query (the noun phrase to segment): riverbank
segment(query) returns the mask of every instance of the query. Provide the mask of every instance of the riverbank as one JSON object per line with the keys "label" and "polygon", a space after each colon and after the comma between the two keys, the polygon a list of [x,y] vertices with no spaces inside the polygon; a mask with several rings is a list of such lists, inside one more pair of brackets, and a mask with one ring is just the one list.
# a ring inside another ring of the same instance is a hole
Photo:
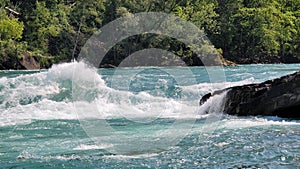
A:
{"label": "riverbank", "polygon": [[[300,63],[300,48],[299,44],[300,34],[299,28],[300,22],[299,11],[300,3],[295,1],[290,2],[275,0],[271,2],[233,1],[226,2],[216,1],[197,1],[159,2],[155,3],[151,1],[139,2],[115,1],[87,1],[77,2],[61,1],[57,2],[47,1],[27,1],[20,4],[11,0],[7,0],[0,4],[0,69],[20,69],[49,68],[52,64],[71,61],[73,57],[77,58],[82,48],[95,32],[118,18],[130,18],[129,22],[134,21],[142,25],[146,25],[150,28],[156,27],[149,20],[137,18],[135,14],[147,11],[165,13],[182,19],[204,31],[205,42],[195,35],[189,40],[202,42],[198,49],[192,49],[196,52],[209,49],[208,44],[212,44],[225,59],[240,64],[265,63]],[[193,57],[193,52],[190,46],[165,34],[157,34],[144,32],[124,39],[119,42],[111,49],[107,49],[107,57],[100,66],[107,67],[116,67],[123,59],[140,50],[152,48],[157,48],[168,51],[177,55],[189,66],[200,66],[201,64],[197,58]],[[174,21],[171,31],[176,32],[185,29]],[[130,25],[125,24],[124,31],[131,31]],[[94,47],[103,47],[101,42]],[[162,29],[166,28],[162,25]]]}
{"label": "riverbank", "polygon": [[[28,52],[29,51],[26,51],[21,53],[19,57],[14,56],[8,54],[8,57],[1,58],[0,63],[0,70],[27,70],[46,69],[50,68],[53,64],[64,63],[71,62],[71,59],[65,59],[59,60],[52,56],[44,56],[40,54]],[[300,60],[295,58],[293,59],[288,59],[284,60],[280,59],[261,60],[257,59],[253,60],[249,59],[241,59],[233,61],[227,59],[223,57],[221,57],[221,61],[223,66],[232,66],[248,64],[287,64],[300,63]],[[114,68],[118,67],[118,63],[114,63],[112,60],[109,64],[106,63],[99,65],[99,68]],[[192,65],[186,64],[189,66],[203,66],[202,62],[200,62],[200,63]],[[158,65],[161,66],[168,66],[168,64],[164,65]],[[2,51],[0,53],[4,53],[7,51]]]}

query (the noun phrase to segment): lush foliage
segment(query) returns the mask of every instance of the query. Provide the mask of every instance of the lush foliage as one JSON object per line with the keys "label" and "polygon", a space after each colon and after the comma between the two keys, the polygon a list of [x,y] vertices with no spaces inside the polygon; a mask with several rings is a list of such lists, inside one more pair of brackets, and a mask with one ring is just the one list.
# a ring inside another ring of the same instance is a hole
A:
{"label": "lush foliage", "polygon": [[[1,0],[0,5],[0,65],[9,60],[22,57],[22,53],[26,51],[37,54],[40,58],[51,58],[49,62],[67,61],[77,57],[81,48],[93,33],[104,25],[121,16],[129,16],[133,13],[150,11],[170,13],[192,22],[198,27],[205,31],[214,46],[228,59],[240,63],[299,62],[300,58],[300,0],[182,0],[87,0],[83,1],[79,0],[68,1],[64,0]],[[195,59],[193,53],[189,47],[178,41],[169,37],[151,34],[145,34],[124,39],[110,51],[105,59],[105,63],[116,65],[127,56],[141,49],[156,47],[170,51],[181,57],[190,65],[201,65],[199,61]]]}

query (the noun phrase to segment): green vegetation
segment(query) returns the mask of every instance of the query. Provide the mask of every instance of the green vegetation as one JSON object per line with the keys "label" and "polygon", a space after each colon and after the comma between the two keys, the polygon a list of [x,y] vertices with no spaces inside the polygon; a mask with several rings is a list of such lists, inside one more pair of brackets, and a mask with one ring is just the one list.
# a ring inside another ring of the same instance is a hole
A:
{"label": "green vegetation", "polygon": [[[25,0],[1,0],[0,5],[0,69],[22,69],[19,60],[29,55],[35,58],[42,66],[47,68],[54,63],[71,60],[73,55],[77,57],[81,48],[94,32],[104,25],[117,18],[139,12],[161,12],[170,13],[192,22],[206,33],[212,43],[222,54],[227,59],[239,63],[292,63],[300,61],[300,0],[181,0],[86,0],[82,1],[76,0]],[[189,65],[201,65],[201,61],[197,60],[189,47],[178,41],[166,36],[151,34],[144,34],[125,39],[109,51],[102,64],[118,65],[125,57],[141,49],[156,47],[170,51],[178,55]]]}

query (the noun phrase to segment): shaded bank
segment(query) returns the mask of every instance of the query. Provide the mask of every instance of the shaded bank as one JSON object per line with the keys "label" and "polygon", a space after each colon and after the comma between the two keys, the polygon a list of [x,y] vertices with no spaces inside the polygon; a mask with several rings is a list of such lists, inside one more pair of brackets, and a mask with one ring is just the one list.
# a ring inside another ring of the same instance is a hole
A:
{"label": "shaded bank", "polygon": [[[170,14],[192,23],[198,28],[202,30],[213,45],[225,58],[238,64],[269,63],[300,63],[300,11],[300,1],[284,1],[280,0],[266,1],[253,1],[237,0],[223,1],[219,0],[209,1],[204,0],[168,1],[145,0],[141,1],[100,0],[94,1],[67,1],[63,0],[59,1],[33,0],[24,1],[8,0],[1,0],[0,5],[0,69],[26,69],[19,65],[15,58],[21,58],[23,52],[29,51],[40,64],[41,68],[47,68],[52,64],[70,61],[77,57],[85,43],[94,33],[105,25],[121,17],[131,18],[134,14],[142,12],[160,12]],[[146,33],[126,38],[116,44],[104,60],[103,67],[116,67],[124,57],[142,49],[157,48],[166,50],[175,54],[192,66],[201,66],[194,57],[190,47],[165,35]],[[172,31],[177,32],[183,29],[182,25],[174,24]],[[124,24],[124,30],[128,30],[128,25]],[[144,20],[145,24],[149,26],[148,20]],[[35,57],[38,55],[43,57]]]}

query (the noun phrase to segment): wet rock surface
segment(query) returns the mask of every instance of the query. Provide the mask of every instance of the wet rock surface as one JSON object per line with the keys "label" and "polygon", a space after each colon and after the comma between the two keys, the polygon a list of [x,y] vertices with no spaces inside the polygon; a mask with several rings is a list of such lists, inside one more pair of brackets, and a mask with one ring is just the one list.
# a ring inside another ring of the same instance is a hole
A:
{"label": "wet rock surface", "polygon": [[293,74],[288,75],[275,79],[271,80],[258,84],[252,84],[240,86],[232,87],[206,94],[202,97],[200,101],[200,105],[204,104],[209,98],[219,94],[223,92],[227,92],[226,99],[224,105],[224,112],[231,115],[246,116],[255,116],[259,115],[266,116],[277,116],[287,118],[300,118],[300,71]]}

